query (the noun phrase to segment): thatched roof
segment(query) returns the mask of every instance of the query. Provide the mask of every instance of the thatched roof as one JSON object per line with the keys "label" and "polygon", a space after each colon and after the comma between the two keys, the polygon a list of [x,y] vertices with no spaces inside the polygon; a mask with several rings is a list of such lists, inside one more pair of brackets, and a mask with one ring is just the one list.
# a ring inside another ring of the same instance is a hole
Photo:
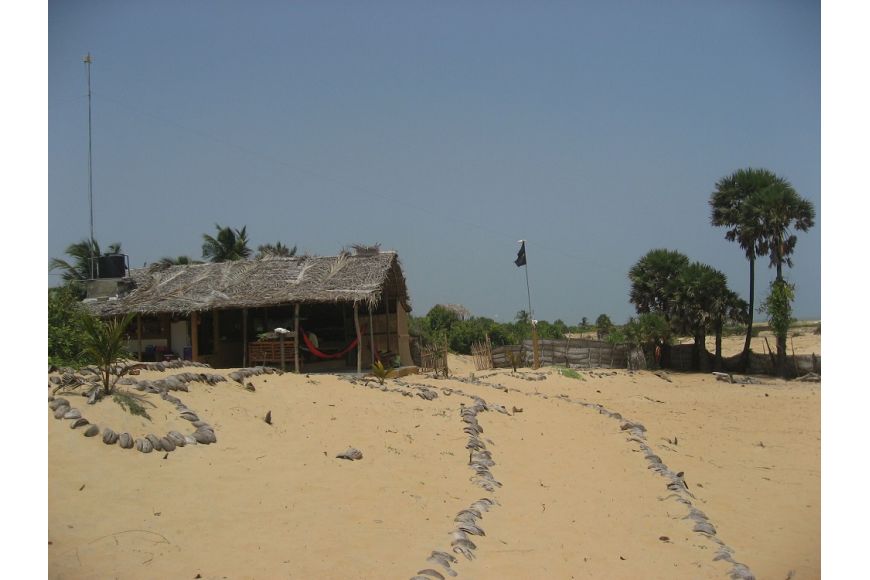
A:
{"label": "thatched roof", "polygon": [[251,308],[296,303],[364,302],[373,306],[379,303],[386,290],[390,297],[396,297],[410,309],[406,282],[395,251],[352,255],[346,253],[329,257],[298,257],[173,266],[161,268],[156,265],[130,271],[133,289],[119,297],[86,302],[88,307],[102,317],[134,312],[143,314],[176,313],[232,308]]}

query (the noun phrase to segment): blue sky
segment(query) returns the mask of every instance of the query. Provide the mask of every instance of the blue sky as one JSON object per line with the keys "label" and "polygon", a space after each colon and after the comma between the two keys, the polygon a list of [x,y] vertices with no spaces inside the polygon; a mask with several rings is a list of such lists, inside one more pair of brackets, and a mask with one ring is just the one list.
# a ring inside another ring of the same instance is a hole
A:
{"label": "blue sky", "polygon": [[[724,271],[733,290],[748,297],[748,265],[739,248],[709,224],[708,197],[717,179],[743,166],[766,167],[785,177],[817,208],[816,228],[800,236],[789,278],[797,284],[796,316],[810,319],[821,315],[820,44],[818,3],[705,1],[580,3],[556,2],[48,2],[48,257],[61,257],[67,244],[88,237],[86,78],[82,55],[92,52],[95,232],[102,245],[119,240],[135,267],[171,254],[199,257],[203,233],[213,233],[215,223],[247,228],[253,245],[279,240],[315,254],[329,254],[358,241],[398,250],[406,270],[415,314],[422,315],[435,303],[461,303],[476,314],[507,320],[527,304],[524,272],[512,264],[520,238],[527,239],[532,299],[536,317],[573,323],[605,312],[618,323],[632,314],[626,271],[648,250],[665,246]],[[762,298],[773,275],[764,258],[757,267],[757,292]]]}

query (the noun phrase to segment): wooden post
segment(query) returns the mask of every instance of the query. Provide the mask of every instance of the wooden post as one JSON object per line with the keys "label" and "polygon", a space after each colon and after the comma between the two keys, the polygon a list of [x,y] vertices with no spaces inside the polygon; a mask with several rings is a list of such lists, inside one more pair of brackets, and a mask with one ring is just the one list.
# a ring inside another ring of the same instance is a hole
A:
{"label": "wooden post", "polygon": [[294,309],[294,331],[295,335],[294,346],[294,369],[297,374],[300,372],[299,355],[299,346],[300,334],[299,326],[300,304],[296,302]]}
{"label": "wooden post", "polygon": [[354,321],[357,341],[357,374],[361,373],[361,362],[362,352],[361,348],[362,346],[360,325],[359,324],[358,307],[358,303],[355,301],[353,304]]}
{"label": "wooden post", "polygon": [[[390,316],[390,309],[389,296],[385,286],[385,303],[386,321],[387,343],[387,350],[391,352],[391,339]],[[397,349],[398,352],[398,346]]]}
{"label": "wooden post", "polygon": [[248,328],[248,309],[243,307],[242,312],[242,326],[243,324],[242,332],[243,354],[243,367],[247,367],[248,347],[247,326]]}
{"label": "wooden post", "polygon": [[197,311],[192,312],[190,321],[191,325],[191,346],[192,354],[191,358],[193,362],[198,362],[199,355],[198,344],[198,337],[199,315]]}
{"label": "wooden post", "polygon": [[212,311],[213,325],[213,366],[218,366],[220,364],[220,342],[219,319],[219,313],[217,309]]}
{"label": "wooden post", "polygon": [[373,320],[371,304],[368,305],[368,306],[370,339],[371,363],[374,366],[375,358],[375,346],[374,341]]}
{"label": "wooden post", "polygon": [[139,354],[138,359],[141,363],[143,360],[143,350],[142,327],[142,316],[140,312],[137,316],[137,338],[138,344],[137,348]]}
{"label": "wooden post", "polygon": [[286,370],[285,367],[285,362],[284,341],[284,337],[285,333],[283,331],[279,333],[279,340],[280,356],[280,360],[282,372]]}

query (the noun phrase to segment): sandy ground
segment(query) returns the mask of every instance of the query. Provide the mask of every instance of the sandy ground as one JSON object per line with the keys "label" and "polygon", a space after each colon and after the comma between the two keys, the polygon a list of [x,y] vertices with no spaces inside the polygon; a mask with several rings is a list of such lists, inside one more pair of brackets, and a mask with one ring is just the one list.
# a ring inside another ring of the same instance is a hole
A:
{"label": "sandy ground", "polygon": [[[449,552],[455,515],[482,497],[499,502],[478,521],[486,536],[468,536],[478,546],[471,561],[458,554],[451,569],[468,578],[728,578],[732,563],[712,560],[719,546],[693,529],[686,504],[679,503],[617,420],[581,404],[596,403],[646,427],[646,443],[673,472],[683,471],[691,505],[707,514],[721,541],[759,578],[817,579],[820,575],[820,384],[765,379],[764,384],[741,386],[718,382],[708,375],[670,374],[670,382],[651,373],[618,371],[582,372],[580,379],[563,376],[554,368],[512,374],[504,370],[475,371],[468,357],[451,357],[451,379],[419,375],[386,381],[387,392],[332,375],[263,375],[251,378],[255,393],[230,380],[213,386],[194,381],[176,396],[214,427],[219,442],[145,454],[87,438],[47,411],[49,478],[49,578],[409,578],[426,568],[447,572],[427,559],[433,550]],[[90,407],[80,397],[66,396],[91,422],[140,436],[192,429],[170,404],[150,394],[152,421],[130,416],[109,400]],[[475,403],[472,395],[484,399],[491,407],[477,416],[493,460],[492,475],[503,485],[490,492],[474,484],[460,410]],[[345,461],[334,457],[351,445],[364,453],[362,461]],[[137,379],[158,379],[195,367],[164,372],[143,372]],[[418,385],[428,385],[439,397],[425,401]],[[271,410],[273,425],[262,419]]]}

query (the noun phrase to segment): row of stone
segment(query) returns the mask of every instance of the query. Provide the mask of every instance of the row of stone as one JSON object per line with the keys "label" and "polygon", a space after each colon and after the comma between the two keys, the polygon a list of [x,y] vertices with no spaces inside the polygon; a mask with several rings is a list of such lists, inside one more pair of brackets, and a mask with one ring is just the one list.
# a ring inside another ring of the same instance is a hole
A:
{"label": "row of stone", "polygon": [[201,382],[206,384],[213,385],[227,380],[223,375],[211,373],[201,373],[183,372],[162,379],[152,380],[143,379],[137,380],[127,377],[120,379],[118,383],[124,385],[132,385],[134,389],[143,392],[148,392],[158,394],[168,391],[180,391],[189,392],[188,382]]}
{"label": "row of stone", "polygon": [[[354,378],[341,376],[341,379],[356,385],[362,385],[385,392],[396,392],[406,396],[419,396],[425,400],[435,400],[438,396],[437,389],[448,395],[455,394],[472,398],[473,404],[469,406],[463,405],[460,413],[461,419],[465,424],[463,431],[468,435],[469,465],[475,473],[470,480],[491,492],[502,485],[492,475],[489,468],[495,465],[491,453],[480,436],[484,431],[477,418],[479,413],[489,410],[509,414],[504,406],[491,404],[478,397],[464,393],[462,390],[445,387],[434,387],[421,383],[412,383],[397,379],[393,381],[402,388],[390,387],[364,380],[360,381]],[[470,560],[475,557],[474,552],[478,547],[469,536],[486,536],[478,521],[488,509],[499,503],[494,498],[482,498],[472,503],[469,507],[459,511],[454,519],[456,526],[450,533],[452,551],[463,556]],[[457,576],[457,572],[450,567],[457,562],[456,557],[445,551],[432,551],[427,561],[440,566],[449,576]],[[419,570],[412,580],[444,580],[444,574],[431,568]]]}
{"label": "row of stone", "polygon": [[[686,496],[695,499],[694,495],[690,492],[681,472],[674,472],[665,465],[660,458],[646,442],[646,427],[641,423],[624,419],[620,413],[612,411],[599,404],[571,398],[567,395],[561,394],[557,398],[595,410],[604,415],[620,421],[620,429],[629,435],[628,440],[637,443],[643,452],[649,468],[669,480],[665,487],[672,492],[669,496],[688,508],[689,514],[683,518],[694,521],[693,531],[704,535],[719,546],[713,561],[725,560],[732,565],[729,575],[734,580],[756,580],[748,566],[733,559],[733,549],[717,537],[715,528],[704,513],[693,506],[692,502]],[[551,398],[541,393],[534,394],[544,399]]]}
{"label": "row of stone", "polygon": [[[190,421],[196,430],[186,436],[177,431],[170,431],[164,438],[150,434],[142,438],[133,439],[129,433],[116,433],[108,426],[103,431],[103,442],[110,445],[117,443],[121,448],[128,449],[134,447],[141,452],[164,451],[170,452],[189,444],[209,444],[218,442],[213,427],[200,419],[196,412],[187,407],[179,398],[169,394],[167,387],[158,391],[162,399],[174,405],[183,419]],[[59,397],[50,399],[49,405],[56,419],[72,419],[71,429],[76,429],[87,425],[84,435],[91,438],[99,433],[99,427],[83,417],[78,409],[72,408],[67,399]],[[191,373],[183,373],[191,377],[181,377],[188,380],[201,380],[199,375]],[[139,382],[130,379],[127,384],[133,384],[134,388],[140,386]],[[148,382],[149,391],[159,381]]]}
{"label": "row of stone", "polygon": [[273,367],[263,366],[242,368],[236,371],[233,371],[228,374],[229,377],[240,384],[244,384],[245,379],[254,376],[258,376],[264,374],[284,374],[281,370]]}
{"label": "row of stone", "polygon": [[[474,404],[468,406],[462,405],[460,412],[460,418],[464,425],[463,432],[469,437],[465,448],[469,450],[469,465],[474,473],[470,480],[490,492],[494,492],[496,487],[502,487],[501,483],[494,478],[490,470],[496,464],[482,437],[484,430],[477,417],[480,413],[493,410],[506,414],[507,410],[501,405],[492,404],[479,397],[467,394],[459,389],[449,389],[454,393],[471,398]],[[450,533],[452,551],[470,560],[474,559],[477,546],[472,537],[481,537],[486,535],[478,520],[495,505],[499,505],[496,499],[487,497],[473,502],[469,507],[459,511],[454,519],[455,527]],[[427,561],[437,565],[452,577],[458,575],[450,566],[458,561],[453,555],[442,551],[432,551]],[[444,579],[441,573],[431,569],[419,570],[412,580]],[[448,387],[435,387],[443,389]]]}

